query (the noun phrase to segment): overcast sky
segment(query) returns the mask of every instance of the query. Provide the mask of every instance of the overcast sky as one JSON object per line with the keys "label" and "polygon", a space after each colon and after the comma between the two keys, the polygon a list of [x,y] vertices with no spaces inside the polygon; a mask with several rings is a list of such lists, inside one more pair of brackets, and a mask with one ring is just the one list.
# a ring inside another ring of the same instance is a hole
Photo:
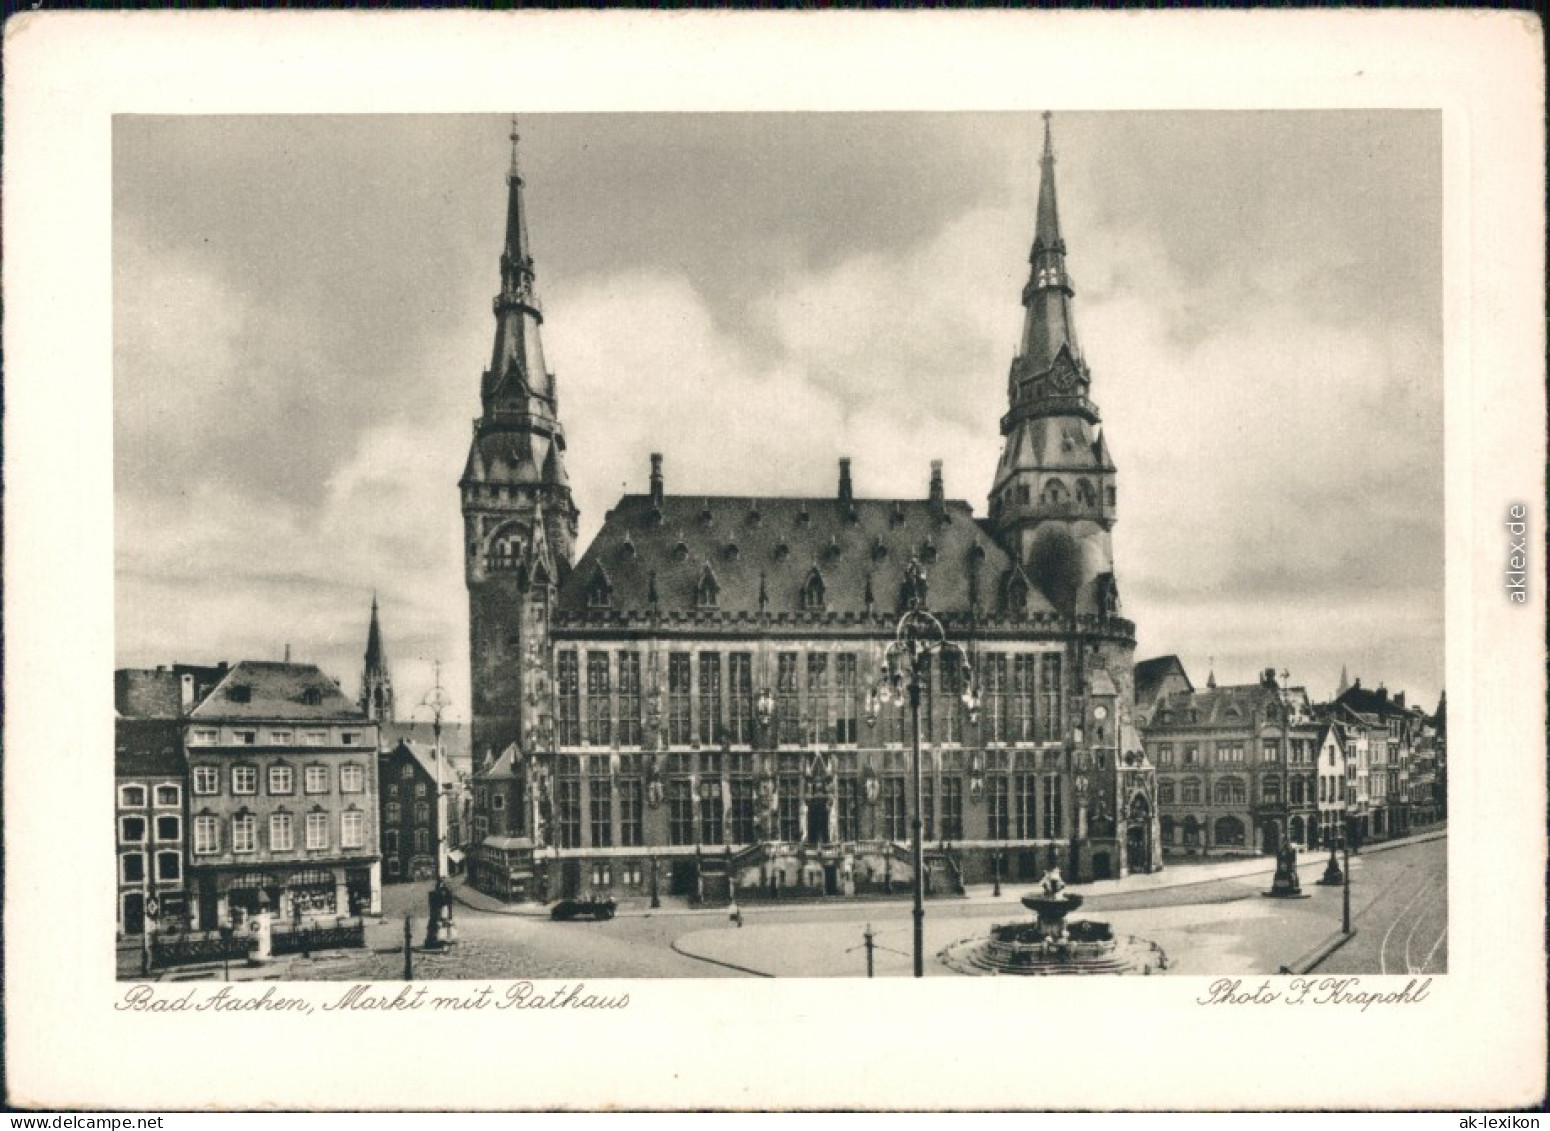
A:
{"label": "overcast sky", "polygon": [[[317,662],[356,692],[372,590],[377,590],[402,716],[427,693],[433,659],[466,716],[467,625],[457,488],[492,336],[510,145],[503,116],[116,118],[114,132],[117,663],[293,658]],[[1061,209],[1081,335],[1120,478],[1117,571],[1126,614],[1138,623],[1138,658],[1178,652],[1195,681],[1242,682],[1273,665],[1318,696],[1331,694],[1342,668],[1434,707],[1444,672],[1440,118],[1433,112],[1062,113],[1054,118]],[[585,544],[622,491],[644,491],[650,451],[663,451],[670,493],[830,494],[839,456],[852,456],[858,495],[924,496],[930,459],[943,458],[948,492],[985,512],[1032,233],[1041,124],[1036,114],[532,115],[519,126],[548,362],[556,372]]]}

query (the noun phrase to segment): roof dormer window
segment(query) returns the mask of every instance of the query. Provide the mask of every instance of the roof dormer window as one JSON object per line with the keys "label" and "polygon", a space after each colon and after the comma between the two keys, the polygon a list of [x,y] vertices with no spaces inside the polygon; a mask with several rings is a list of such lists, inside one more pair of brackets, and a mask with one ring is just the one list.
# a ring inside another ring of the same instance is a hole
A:
{"label": "roof dormer window", "polygon": [[696,588],[696,607],[703,609],[711,609],[717,607],[719,600],[719,585],[711,568],[708,563],[702,573]]}
{"label": "roof dormer window", "polygon": [[815,566],[810,572],[801,592],[801,605],[804,611],[823,611],[825,607],[825,586],[821,575]]}
{"label": "roof dormer window", "polygon": [[605,609],[611,607],[612,599],[612,585],[605,571],[599,563],[586,590],[588,607],[595,609]]}

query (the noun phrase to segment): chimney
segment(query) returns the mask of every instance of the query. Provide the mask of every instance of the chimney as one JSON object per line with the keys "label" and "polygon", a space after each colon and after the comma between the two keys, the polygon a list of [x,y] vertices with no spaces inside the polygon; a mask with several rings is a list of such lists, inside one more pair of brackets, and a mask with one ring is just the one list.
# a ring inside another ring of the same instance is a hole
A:
{"label": "chimney", "polygon": [[841,504],[848,506],[853,502],[853,492],[851,474],[851,461],[849,457],[840,457],[839,462],[839,474],[838,497]]}
{"label": "chimney", "polygon": [[651,466],[650,481],[650,496],[652,504],[655,508],[661,509],[663,504],[662,454],[653,452],[650,457]]}
{"label": "chimney", "polygon": [[945,513],[945,499],[942,470],[943,464],[941,460],[934,460],[930,463],[931,473],[929,497],[934,511],[939,518]]}
{"label": "chimney", "polygon": [[183,673],[180,678],[180,708],[183,713],[190,711],[194,705],[195,695],[195,681],[192,673]]}

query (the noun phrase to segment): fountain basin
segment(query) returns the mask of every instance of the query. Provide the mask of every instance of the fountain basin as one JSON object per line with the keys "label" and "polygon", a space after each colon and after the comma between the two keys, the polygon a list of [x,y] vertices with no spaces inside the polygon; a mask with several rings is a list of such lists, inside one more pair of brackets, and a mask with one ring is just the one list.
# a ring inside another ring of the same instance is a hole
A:
{"label": "fountain basin", "polygon": [[1084,902],[1079,894],[1063,892],[1057,895],[1031,893],[1022,898],[1022,904],[1036,913],[1036,921],[993,925],[989,935],[959,940],[938,955],[940,962],[957,972],[974,975],[985,974],[1036,975],[1149,973],[1167,969],[1166,955],[1154,943],[1131,936],[1116,937],[1108,923],[1094,920],[1067,921],[1067,917]]}

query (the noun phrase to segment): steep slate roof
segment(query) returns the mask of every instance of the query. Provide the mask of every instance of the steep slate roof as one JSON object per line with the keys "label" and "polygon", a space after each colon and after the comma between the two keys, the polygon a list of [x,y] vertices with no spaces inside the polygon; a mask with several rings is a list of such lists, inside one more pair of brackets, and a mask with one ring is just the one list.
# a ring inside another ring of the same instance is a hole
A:
{"label": "steep slate roof", "polygon": [[516,744],[512,743],[505,748],[499,756],[486,768],[476,770],[475,776],[482,778],[508,778],[512,776],[518,756],[518,749]]}
{"label": "steep slate roof", "polygon": [[[366,718],[355,703],[344,696],[337,683],[312,664],[293,664],[278,662],[245,661],[234,666],[226,676],[188,716],[193,719],[206,721],[275,719],[280,720],[365,722]],[[315,703],[306,701],[308,691],[314,692]],[[248,688],[246,702],[240,697],[242,687]]]}
{"label": "steep slate roof", "polygon": [[760,613],[761,580],[769,613],[803,611],[802,594],[815,569],[822,583],[826,610],[865,613],[868,576],[875,610],[898,609],[906,565],[915,556],[928,577],[928,606],[934,612],[967,612],[970,608],[970,566],[978,554],[978,608],[994,609],[1012,561],[973,517],[969,503],[951,499],[942,505],[943,520],[930,500],[855,500],[850,505],[835,498],[664,497],[659,522],[648,495],[627,495],[607,514],[602,529],[561,588],[558,608],[574,616],[586,616],[593,585],[605,584],[611,593],[610,610],[643,613],[653,608],[648,592],[655,572],[656,608],[665,611],[695,610],[700,582],[709,575],[717,591],[716,610]]}
{"label": "steep slate roof", "polygon": [[182,695],[182,682],[185,675],[193,678],[192,697],[196,704],[227,674],[227,665],[210,666],[176,663],[151,669],[119,669],[114,672],[115,705],[119,715],[130,718],[174,718],[183,714]]}
{"label": "steep slate roof", "polygon": [[[400,721],[380,723],[380,744],[383,750],[390,751],[401,741],[407,741],[428,759],[435,742],[433,723],[427,721]],[[449,762],[466,770],[471,762],[471,740],[469,730],[463,723],[443,722],[441,732],[442,749]]]}
{"label": "steep slate roof", "polygon": [[179,725],[177,719],[121,719],[115,720],[115,776],[123,778],[181,778],[185,772],[184,761],[180,751]]}
{"label": "steep slate roof", "polygon": [[[421,747],[411,742],[401,739],[390,747],[385,747],[381,756],[388,757],[395,756],[401,751],[410,757],[424,772],[427,777],[433,781],[438,777],[432,747],[428,745]],[[442,777],[444,782],[450,781],[450,764],[443,767]]]}
{"label": "steep slate roof", "polygon": [[121,669],[115,672],[115,698],[117,712],[127,718],[165,719],[177,717],[181,712],[180,677],[169,669]]}
{"label": "steep slate roof", "polygon": [[[1151,727],[1226,727],[1266,721],[1267,708],[1279,708],[1280,691],[1257,683],[1221,687],[1170,694],[1159,700],[1151,720]],[[1294,725],[1298,708],[1306,709],[1306,695],[1303,688],[1289,687],[1284,690],[1293,701]],[[1189,714],[1192,710],[1198,713],[1198,721],[1192,721]],[[1170,712],[1170,719],[1162,721],[1163,712]]]}
{"label": "steep slate roof", "polygon": [[1407,716],[1408,711],[1405,705],[1391,696],[1386,690],[1360,687],[1359,682],[1339,696],[1335,702],[1358,713],[1371,714],[1385,719],[1390,716]]}
{"label": "steep slate roof", "polygon": [[1171,674],[1177,673],[1192,691],[1193,686],[1179,657],[1171,654],[1137,662],[1134,666],[1134,686],[1137,705],[1151,705],[1164,681]]}

